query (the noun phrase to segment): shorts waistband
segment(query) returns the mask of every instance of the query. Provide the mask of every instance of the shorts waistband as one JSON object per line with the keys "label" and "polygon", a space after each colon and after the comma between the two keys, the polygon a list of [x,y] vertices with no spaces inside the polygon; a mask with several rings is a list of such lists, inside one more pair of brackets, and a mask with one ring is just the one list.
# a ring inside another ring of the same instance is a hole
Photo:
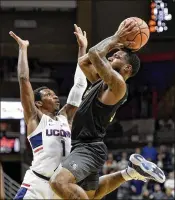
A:
{"label": "shorts waistband", "polygon": [[37,171],[32,170],[33,173],[40,178],[45,180],[48,181],[50,180],[50,177],[47,177],[36,172]]}
{"label": "shorts waistband", "polygon": [[72,143],[73,145],[76,144],[82,143],[80,144],[84,143],[87,144],[100,143],[104,143],[104,141],[102,140],[72,140]]}

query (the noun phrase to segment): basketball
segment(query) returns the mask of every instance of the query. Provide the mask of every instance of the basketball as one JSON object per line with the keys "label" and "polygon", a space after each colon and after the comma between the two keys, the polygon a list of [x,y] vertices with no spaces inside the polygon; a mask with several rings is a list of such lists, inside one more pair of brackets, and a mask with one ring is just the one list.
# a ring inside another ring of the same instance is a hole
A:
{"label": "basketball", "polygon": [[[127,18],[136,22],[137,22],[137,25],[139,29],[137,33],[129,35],[127,38],[128,41],[134,41],[135,43],[136,44],[131,44],[126,47],[134,51],[137,51],[144,46],[147,42],[149,38],[150,34],[150,33],[147,23],[143,20],[137,17],[129,17],[131,18]],[[120,26],[123,26],[121,25],[125,24],[125,22],[126,18],[121,24]]]}

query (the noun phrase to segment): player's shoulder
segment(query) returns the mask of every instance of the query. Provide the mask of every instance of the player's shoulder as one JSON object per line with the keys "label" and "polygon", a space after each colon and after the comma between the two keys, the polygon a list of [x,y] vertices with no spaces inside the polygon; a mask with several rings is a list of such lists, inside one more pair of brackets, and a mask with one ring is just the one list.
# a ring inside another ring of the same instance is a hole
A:
{"label": "player's shoulder", "polygon": [[67,123],[68,120],[66,116],[61,112],[57,114],[56,117],[56,121],[66,121]]}

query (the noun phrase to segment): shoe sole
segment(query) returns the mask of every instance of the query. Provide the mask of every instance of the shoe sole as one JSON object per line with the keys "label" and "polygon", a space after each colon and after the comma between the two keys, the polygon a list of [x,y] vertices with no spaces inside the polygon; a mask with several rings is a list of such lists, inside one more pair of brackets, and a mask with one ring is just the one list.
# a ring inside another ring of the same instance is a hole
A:
{"label": "shoe sole", "polygon": [[[149,161],[148,161],[142,156],[138,154],[132,154],[129,159],[133,165],[137,166],[142,170],[139,170],[139,174],[140,174],[149,179],[155,180],[156,181],[160,183],[166,182],[165,181],[166,178],[163,171],[155,164]],[[138,171],[137,169],[134,170]]]}

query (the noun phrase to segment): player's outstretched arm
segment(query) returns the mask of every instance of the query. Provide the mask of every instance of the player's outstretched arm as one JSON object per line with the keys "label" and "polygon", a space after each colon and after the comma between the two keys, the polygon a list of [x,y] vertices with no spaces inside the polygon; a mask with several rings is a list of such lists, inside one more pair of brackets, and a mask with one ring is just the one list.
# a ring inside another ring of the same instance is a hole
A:
{"label": "player's outstretched arm", "polygon": [[25,40],[23,40],[12,32],[11,30],[9,33],[11,37],[12,37],[15,39],[19,46],[18,67],[17,65],[17,69],[18,77],[20,88],[20,95],[21,101],[24,111],[24,115],[26,123],[28,124],[29,119],[33,118],[32,117],[37,115],[37,108],[35,107],[33,90],[31,84],[29,80],[29,71],[27,55],[27,48],[29,45],[29,41]]}
{"label": "player's outstretched arm", "polygon": [[[73,117],[82,100],[82,97],[85,90],[87,86],[87,83],[86,78],[84,74],[80,68],[78,64],[77,65],[74,77],[74,84],[69,93],[66,105],[61,109],[60,113],[66,116],[70,124],[72,123]],[[78,56],[79,57],[80,57],[87,53],[86,52],[88,44],[87,38],[86,36],[86,32],[81,30],[81,28],[74,24],[75,30],[74,34],[76,35],[77,41],[79,47]]]}
{"label": "player's outstretched arm", "polygon": [[108,86],[108,95],[105,95],[109,97],[109,93],[110,95],[110,99],[114,99],[111,101],[113,105],[114,104],[118,102],[124,95],[126,91],[126,86],[125,82],[123,78],[119,73],[114,70],[113,69],[110,63],[107,59],[106,56],[111,50],[125,46],[128,42],[127,41],[127,35],[132,33],[136,31],[135,24],[134,22],[130,21],[121,27],[123,28],[118,29],[118,31],[112,36],[107,38],[95,46],[90,49],[89,50],[88,55],[91,62],[96,69],[100,77]]}

